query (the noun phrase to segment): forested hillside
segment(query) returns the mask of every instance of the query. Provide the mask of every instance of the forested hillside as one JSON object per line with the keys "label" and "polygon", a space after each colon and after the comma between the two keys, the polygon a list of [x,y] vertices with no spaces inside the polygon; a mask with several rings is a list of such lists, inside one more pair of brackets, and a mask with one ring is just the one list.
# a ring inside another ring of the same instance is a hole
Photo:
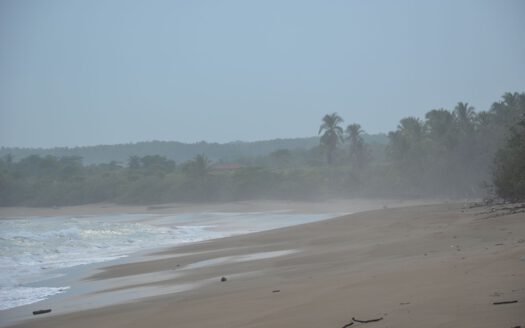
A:
{"label": "forested hillside", "polygon": [[[272,140],[249,142],[211,143],[205,141],[190,144],[173,141],[153,141],[113,145],[105,145],[78,147],[60,147],[47,149],[37,148],[0,148],[0,157],[10,154],[15,161],[31,155],[45,156],[50,155],[58,157],[71,156],[81,157],[84,165],[115,162],[125,165],[130,156],[144,156],[159,155],[178,162],[185,162],[202,153],[213,161],[233,161],[247,157],[265,156],[279,149],[304,150],[317,146],[319,142],[319,137],[310,137],[308,138],[276,139]],[[365,136],[366,141],[379,146],[388,144],[388,137],[382,133],[375,135]]]}

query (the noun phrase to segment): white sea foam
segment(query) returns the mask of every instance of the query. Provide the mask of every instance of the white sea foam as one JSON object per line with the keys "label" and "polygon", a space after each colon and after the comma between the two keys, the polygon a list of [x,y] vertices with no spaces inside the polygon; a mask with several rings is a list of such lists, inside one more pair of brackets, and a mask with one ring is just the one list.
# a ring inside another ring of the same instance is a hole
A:
{"label": "white sea foam", "polygon": [[208,230],[202,226],[180,226],[174,227],[156,226],[138,222],[123,222],[121,216],[114,222],[107,218],[102,219],[94,217],[89,218],[37,218],[0,221],[0,265],[2,269],[0,275],[0,310],[36,302],[63,291],[65,287],[28,287],[34,283],[56,277],[58,269],[113,260],[137,251],[164,246],[210,239],[220,237],[225,234]]}
{"label": "white sea foam", "polygon": [[166,216],[154,215],[123,215],[97,216],[76,218],[72,217],[37,217],[26,219],[0,220],[0,310],[3,310],[36,302],[64,291],[69,287],[47,287],[44,281],[62,274],[62,269],[81,265],[108,261],[123,257],[138,251],[199,241],[237,234],[274,228],[325,219],[331,215],[304,215],[276,213],[190,213],[179,215]]}
{"label": "white sea foam", "polygon": [[43,300],[53,295],[61,293],[68,289],[70,287],[24,287],[19,286],[15,287],[0,287],[0,310],[4,310],[15,307],[38,302]]}

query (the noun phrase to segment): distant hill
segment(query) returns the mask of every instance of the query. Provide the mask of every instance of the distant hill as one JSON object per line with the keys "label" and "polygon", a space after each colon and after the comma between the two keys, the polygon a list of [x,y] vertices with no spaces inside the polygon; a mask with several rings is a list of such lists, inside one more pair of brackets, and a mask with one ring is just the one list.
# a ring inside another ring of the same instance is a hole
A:
{"label": "distant hill", "polygon": [[[81,156],[85,165],[91,164],[108,163],[112,161],[125,164],[130,156],[162,155],[179,163],[189,160],[199,154],[203,154],[213,161],[234,161],[243,157],[263,156],[280,149],[299,150],[310,149],[319,145],[319,137],[307,137],[305,138],[275,139],[271,140],[250,142],[232,142],[220,144],[216,143],[200,142],[191,144],[172,141],[152,141],[124,144],[75,147],[37,148],[12,148],[4,147],[0,148],[0,156],[11,154],[16,161],[33,154],[42,156],[51,155],[59,157],[68,156]],[[382,134],[364,136],[365,142],[372,144],[385,145],[389,142],[387,136]]]}

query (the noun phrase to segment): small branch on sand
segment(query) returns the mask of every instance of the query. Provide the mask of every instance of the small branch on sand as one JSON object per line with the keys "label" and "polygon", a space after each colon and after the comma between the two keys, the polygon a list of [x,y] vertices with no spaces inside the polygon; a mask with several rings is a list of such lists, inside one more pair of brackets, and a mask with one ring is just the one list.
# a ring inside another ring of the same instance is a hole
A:
{"label": "small branch on sand", "polygon": [[513,301],[508,301],[494,302],[493,305],[509,304],[515,303],[519,302],[516,300],[511,300]]}
{"label": "small branch on sand", "polygon": [[347,324],[342,327],[342,328],[346,328],[352,326],[354,323],[355,322],[351,322]]}
{"label": "small branch on sand", "polygon": [[383,317],[377,318],[378,319],[362,320],[357,319],[354,317],[352,317],[352,320],[359,323],[368,323],[380,321],[384,318]]}
{"label": "small branch on sand", "polygon": [[49,309],[45,309],[41,310],[33,311],[33,315],[37,315],[42,314],[49,313],[53,310]]}

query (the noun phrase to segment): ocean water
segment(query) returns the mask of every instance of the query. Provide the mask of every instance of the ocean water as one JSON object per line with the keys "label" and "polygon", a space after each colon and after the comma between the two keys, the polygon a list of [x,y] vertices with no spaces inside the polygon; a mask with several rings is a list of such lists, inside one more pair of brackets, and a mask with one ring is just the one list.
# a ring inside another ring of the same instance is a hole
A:
{"label": "ocean water", "polygon": [[275,212],[261,212],[257,213],[189,213],[177,215],[131,215],[127,214],[100,216],[70,217],[35,217],[24,219],[0,220],[0,311],[40,301],[53,295],[66,292],[70,286],[46,286],[46,280],[59,277],[67,273],[67,269],[81,265],[110,261],[142,251],[223,237],[227,236],[276,228],[326,219],[336,215],[330,214],[320,214],[310,215]]}

